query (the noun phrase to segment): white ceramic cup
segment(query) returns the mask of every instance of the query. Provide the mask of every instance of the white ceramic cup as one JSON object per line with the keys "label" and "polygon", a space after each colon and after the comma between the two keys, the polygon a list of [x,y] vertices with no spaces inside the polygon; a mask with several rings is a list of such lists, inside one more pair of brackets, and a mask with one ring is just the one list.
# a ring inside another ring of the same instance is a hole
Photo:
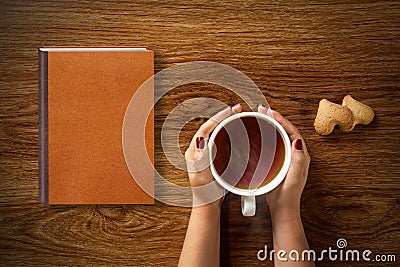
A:
{"label": "white ceramic cup", "polygon": [[[256,203],[255,196],[268,193],[279,185],[284,179],[289,168],[291,157],[291,143],[286,132],[279,123],[269,116],[258,112],[243,112],[233,115],[221,121],[212,133],[209,139],[208,146],[210,158],[210,170],[215,179],[222,187],[231,192],[241,196],[241,202],[242,214],[245,216],[254,216],[256,211]],[[222,132],[229,138],[230,159],[226,166],[225,171],[218,170],[220,167],[216,158],[218,144],[215,142],[220,142],[218,135]],[[237,186],[242,183],[241,178],[249,167],[250,149],[256,150],[260,149],[260,156],[253,174],[249,174],[252,178],[246,180],[251,182],[247,188]],[[260,148],[253,148],[258,145],[253,135],[247,133],[254,130],[261,137]],[[280,152],[276,151],[278,137],[277,134],[281,136],[280,143]],[[274,166],[275,156],[275,152],[279,153],[281,158]],[[251,187],[252,181],[256,180],[256,174],[260,177],[253,188]],[[236,176],[235,181],[228,182],[227,177]],[[273,175],[266,180],[261,178],[269,176],[272,169],[274,169]],[[246,119],[246,117],[255,117],[256,120],[250,119]],[[243,123],[246,122],[256,122],[256,128],[253,123]],[[263,173],[267,174],[263,176]]]}

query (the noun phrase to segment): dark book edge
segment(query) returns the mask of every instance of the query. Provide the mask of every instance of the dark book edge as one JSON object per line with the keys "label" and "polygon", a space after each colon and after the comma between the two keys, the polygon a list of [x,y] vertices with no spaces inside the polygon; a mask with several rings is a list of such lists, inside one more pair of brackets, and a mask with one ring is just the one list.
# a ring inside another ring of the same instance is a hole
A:
{"label": "dark book edge", "polygon": [[39,150],[38,160],[38,164],[39,190],[39,202],[44,204],[48,204],[48,112],[48,52],[38,50],[39,59],[39,87],[38,116],[38,139],[39,141],[38,146]]}

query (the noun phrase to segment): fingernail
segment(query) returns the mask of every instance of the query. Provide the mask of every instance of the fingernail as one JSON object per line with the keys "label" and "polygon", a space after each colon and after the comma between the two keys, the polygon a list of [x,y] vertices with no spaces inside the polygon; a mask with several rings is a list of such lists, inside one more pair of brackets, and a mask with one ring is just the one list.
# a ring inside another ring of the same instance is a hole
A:
{"label": "fingernail", "polygon": [[199,136],[199,137],[196,138],[196,148],[199,149],[204,149],[204,137]]}
{"label": "fingernail", "polygon": [[235,105],[231,108],[241,107],[239,106],[242,104],[239,103]]}
{"label": "fingernail", "polygon": [[273,118],[273,113],[271,108],[268,108],[267,112],[267,116],[268,115]]}
{"label": "fingernail", "polygon": [[302,150],[302,140],[300,139],[296,139],[294,145],[297,150]]}

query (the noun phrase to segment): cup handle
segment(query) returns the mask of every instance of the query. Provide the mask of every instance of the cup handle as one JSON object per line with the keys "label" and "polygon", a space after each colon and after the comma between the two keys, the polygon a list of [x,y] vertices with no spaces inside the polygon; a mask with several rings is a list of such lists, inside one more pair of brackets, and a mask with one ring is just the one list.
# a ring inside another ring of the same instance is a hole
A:
{"label": "cup handle", "polygon": [[255,196],[241,196],[241,204],[242,214],[245,216],[254,216],[256,212],[256,205]]}

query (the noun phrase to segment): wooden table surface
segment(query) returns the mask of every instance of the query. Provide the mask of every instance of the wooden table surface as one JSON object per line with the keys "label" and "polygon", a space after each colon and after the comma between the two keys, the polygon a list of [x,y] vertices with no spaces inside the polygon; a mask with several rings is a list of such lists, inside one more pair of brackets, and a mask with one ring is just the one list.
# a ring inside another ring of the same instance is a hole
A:
{"label": "wooden table surface", "polygon": [[[200,60],[214,61],[234,67],[247,75],[259,86],[271,107],[286,116],[298,127],[305,139],[312,159],[308,180],[302,199],[302,218],[310,246],[317,251],[335,247],[338,238],[346,238],[349,249],[371,250],[374,254],[396,254],[397,263],[357,262],[330,262],[327,257],[318,266],[398,266],[400,259],[399,203],[400,189],[399,151],[400,145],[400,5],[399,1],[298,1],[144,1],[89,1],[3,1],[0,10],[0,120],[0,178],[0,265],[5,266],[173,266],[177,264],[191,209],[171,206],[158,202],[153,206],[128,205],[46,206],[38,204],[38,164],[37,149],[38,75],[37,48],[46,45],[109,46],[118,45],[145,45],[155,51],[155,72],[178,63]],[[258,210],[255,217],[248,218],[241,215],[239,196],[227,195],[222,208],[221,231],[221,266],[273,266],[271,261],[260,262],[257,258],[257,250],[272,246],[271,221],[264,197],[257,197]],[[156,166],[165,177],[176,184],[187,184],[187,175],[170,165],[162,154],[159,138],[163,120],[176,105],[194,97],[214,97],[228,104],[242,101],[226,89],[206,84],[189,84],[173,89],[156,106]],[[347,93],[371,106],[377,115],[369,126],[358,126],[349,134],[336,130],[329,136],[320,136],[314,131],[313,123],[320,99],[326,98],[338,104]],[[203,118],[190,122],[181,134],[180,143],[183,152]]]}

